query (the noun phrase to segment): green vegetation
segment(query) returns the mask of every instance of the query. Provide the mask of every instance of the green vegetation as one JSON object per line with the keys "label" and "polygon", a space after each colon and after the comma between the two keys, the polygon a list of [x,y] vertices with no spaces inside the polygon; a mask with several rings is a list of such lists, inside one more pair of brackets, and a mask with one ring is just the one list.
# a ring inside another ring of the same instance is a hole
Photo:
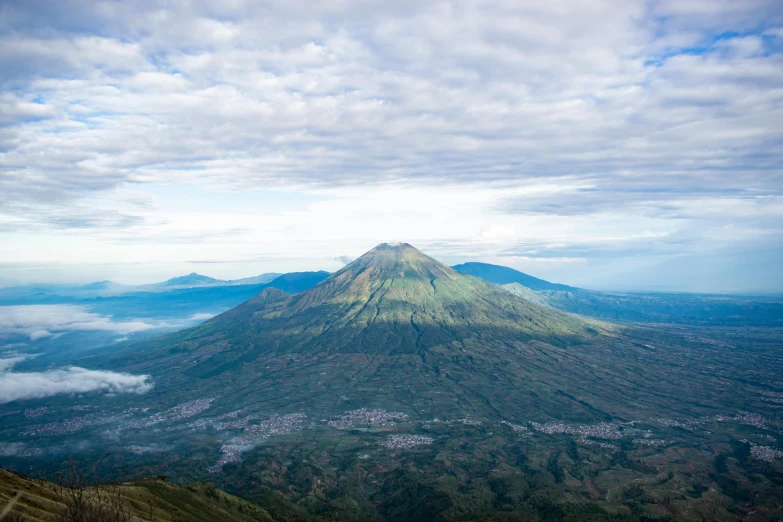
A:
{"label": "green vegetation", "polygon": [[653,323],[694,324],[713,326],[765,326],[778,327],[783,326],[783,300],[779,297],[753,297],[714,295],[650,293],[613,293],[579,290],[575,291],[546,291],[538,292],[536,298],[543,303],[563,311],[614,321],[631,321]]}
{"label": "green vegetation", "polygon": [[228,494],[205,483],[198,483],[183,487],[167,481],[161,477],[151,477],[114,484],[98,484],[86,485],[80,479],[64,484],[29,478],[0,468],[0,506],[4,506],[21,493],[5,520],[9,522],[37,521],[56,522],[125,522],[138,521],[161,522],[213,522],[217,520],[228,522],[273,522],[287,520],[303,520],[302,515],[293,511],[282,518],[273,517],[264,509],[258,505]]}
{"label": "green vegetation", "polygon": [[538,305],[472,276],[460,274],[406,245],[376,248],[311,289],[292,295],[270,288],[241,305],[197,327],[117,351],[110,360],[96,358],[86,365],[151,374],[156,386],[145,396],[81,397],[67,424],[60,421],[75,401],[69,397],[47,400],[47,411],[37,412],[37,403],[1,407],[0,449],[15,469],[40,470],[74,455],[110,479],[165,474],[185,483],[204,481],[260,506],[275,519],[296,516],[325,520],[742,520],[751,512],[762,521],[783,517],[783,461],[779,459],[783,429],[782,333],[779,329],[614,325],[581,318]]}

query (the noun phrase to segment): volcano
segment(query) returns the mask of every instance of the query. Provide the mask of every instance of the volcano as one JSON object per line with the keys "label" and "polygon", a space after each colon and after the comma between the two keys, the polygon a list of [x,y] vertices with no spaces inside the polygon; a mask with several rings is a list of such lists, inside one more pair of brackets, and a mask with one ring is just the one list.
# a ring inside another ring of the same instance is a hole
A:
{"label": "volcano", "polygon": [[167,403],[187,390],[202,396],[214,396],[251,409],[289,409],[294,405],[305,410],[351,407],[383,407],[418,412],[421,416],[451,414],[498,417],[504,409],[541,417],[554,410],[578,418],[603,419],[611,416],[602,405],[609,397],[595,398],[603,387],[584,364],[603,352],[590,339],[610,339],[611,329],[528,301],[475,277],[459,273],[407,244],[381,244],[310,289],[291,295],[270,287],[246,302],[198,326],[137,347],[118,364],[132,371],[152,374],[156,381],[154,396]]}
{"label": "volcano", "polygon": [[565,337],[584,334],[583,323],[573,317],[536,306],[480,279],[463,275],[427,256],[408,244],[381,244],[310,290],[289,296],[270,288],[255,298],[211,321],[205,329],[217,332],[236,350],[249,350],[260,353],[279,353],[397,355],[421,353],[450,346],[462,348],[465,343],[488,343],[502,338],[515,341],[543,339],[559,342]]}
{"label": "volcano", "polygon": [[[192,480],[215,479],[234,491],[285,504],[295,512],[333,513],[319,520],[501,520],[474,516],[491,510],[551,513],[562,498],[589,498],[602,503],[634,474],[643,473],[653,482],[693,450],[692,464],[704,459],[705,434],[725,433],[715,443],[726,445],[749,429],[766,429],[765,399],[775,398],[748,376],[761,375],[762,359],[770,368],[766,380],[779,379],[769,351],[753,360],[750,350],[727,350],[724,337],[713,345],[676,329],[600,322],[553,310],[478,278],[449,268],[407,244],[381,244],[309,289],[291,294],[270,287],[246,302],[198,326],[146,342],[113,350],[112,360],[95,358],[83,365],[149,375],[154,385],[146,394],[84,397],[89,412],[64,422],[37,422],[25,428],[44,447],[76,447],[89,431],[92,447],[80,457],[120,476],[131,470],[162,473]],[[507,491],[551,492],[551,503],[508,504]],[[609,520],[606,515],[553,520]],[[70,397],[61,402],[63,412],[73,411]],[[709,461],[696,478],[715,471]],[[529,298],[531,290],[521,286],[514,290]],[[577,487],[566,497],[555,492]],[[639,464],[650,457],[656,465]]]}

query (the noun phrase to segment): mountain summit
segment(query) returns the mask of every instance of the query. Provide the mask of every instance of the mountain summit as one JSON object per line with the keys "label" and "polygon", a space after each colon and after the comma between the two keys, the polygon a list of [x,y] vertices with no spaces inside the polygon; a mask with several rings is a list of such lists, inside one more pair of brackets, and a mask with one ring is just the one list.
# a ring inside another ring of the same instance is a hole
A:
{"label": "mountain summit", "polygon": [[558,390],[568,387],[574,375],[570,370],[584,369],[585,350],[572,350],[600,334],[581,319],[522,299],[503,289],[475,277],[459,273],[407,244],[380,244],[312,288],[292,295],[270,287],[250,300],[198,326],[134,348],[121,362],[124,368],[157,376],[155,392],[168,401],[189,389],[199,397],[220,396],[234,408],[243,407],[256,411],[287,411],[294,407],[312,410],[355,407],[412,408],[422,400],[434,416],[446,413],[498,417],[500,409],[512,409],[523,415],[558,408],[589,419],[604,415],[577,399],[566,399]]}
{"label": "mountain summit", "polygon": [[357,304],[380,303],[385,298],[388,305],[392,299],[403,300],[414,306],[427,294],[437,293],[435,282],[443,283],[455,281],[459,276],[455,271],[424,254],[407,243],[392,244],[382,243],[347,265],[310,291],[304,301],[309,306],[315,303],[329,302],[333,303],[348,302]]}
{"label": "mountain summit", "polygon": [[479,279],[461,274],[407,244],[390,244],[384,243],[371,250],[311,289],[289,296],[268,290],[257,297],[211,321],[209,326],[223,332],[241,331],[244,339],[252,330],[254,337],[254,349],[281,352],[391,354],[412,353],[470,338],[509,337],[519,340],[536,338],[547,339],[578,333],[582,330],[582,323],[573,317],[530,303]]}

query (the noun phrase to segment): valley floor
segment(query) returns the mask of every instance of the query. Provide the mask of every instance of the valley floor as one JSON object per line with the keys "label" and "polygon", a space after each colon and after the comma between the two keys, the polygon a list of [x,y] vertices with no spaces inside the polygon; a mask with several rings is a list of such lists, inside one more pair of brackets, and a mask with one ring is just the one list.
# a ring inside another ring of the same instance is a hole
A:
{"label": "valley floor", "polygon": [[[121,480],[136,476],[165,474],[184,483],[205,480],[251,501],[275,500],[297,512],[332,520],[437,520],[478,520],[496,513],[529,513],[533,520],[575,520],[566,510],[599,508],[590,520],[603,520],[605,512],[638,519],[645,517],[698,520],[779,520],[783,515],[783,356],[780,352],[782,334],[779,329],[647,328],[619,329],[612,345],[548,346],[527,342],[518,367],[486,369],[493,361],[468,347],[416,359],[357,355],[327,356],[273,356],[237,364],[231,390],[211,387],[210,378],[192,380],[202,387],[180,387],[186,376],[174,373],[146,396],[85,397],[56,404],[0,407],[3,465],[33,474],[46,472],[76,453],[105,478]],[[499,381],[526,375],[545,376],[509,384],[524,390],[514,397],[493,393],[497,383],[476,377],[489,374]],[[596,367],[598,360],[614,360],[611,366]],[[241,397],[240,402],[223,402],[225,397]],[[613,387],[601,381],[611,375]],[[437,512],[425,511],[433,503]]]}

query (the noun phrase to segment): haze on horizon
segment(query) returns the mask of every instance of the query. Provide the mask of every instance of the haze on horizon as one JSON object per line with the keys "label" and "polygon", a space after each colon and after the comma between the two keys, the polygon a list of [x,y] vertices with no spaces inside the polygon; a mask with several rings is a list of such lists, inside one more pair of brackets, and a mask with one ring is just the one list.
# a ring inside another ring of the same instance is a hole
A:
{"label": "haze on horizon", "polygon": [[637,289],[718,292],[783,292],[783,4],[775,0],[701,1],[408,2],[226,2],[6,1],[0,5],[0,281],[43,281],[148,283],[191,272],[227,279],[294,270],[334,270],[383,241],[404,240],[445,263],[480,261],[509,266],[555,282],[596,289]]}

